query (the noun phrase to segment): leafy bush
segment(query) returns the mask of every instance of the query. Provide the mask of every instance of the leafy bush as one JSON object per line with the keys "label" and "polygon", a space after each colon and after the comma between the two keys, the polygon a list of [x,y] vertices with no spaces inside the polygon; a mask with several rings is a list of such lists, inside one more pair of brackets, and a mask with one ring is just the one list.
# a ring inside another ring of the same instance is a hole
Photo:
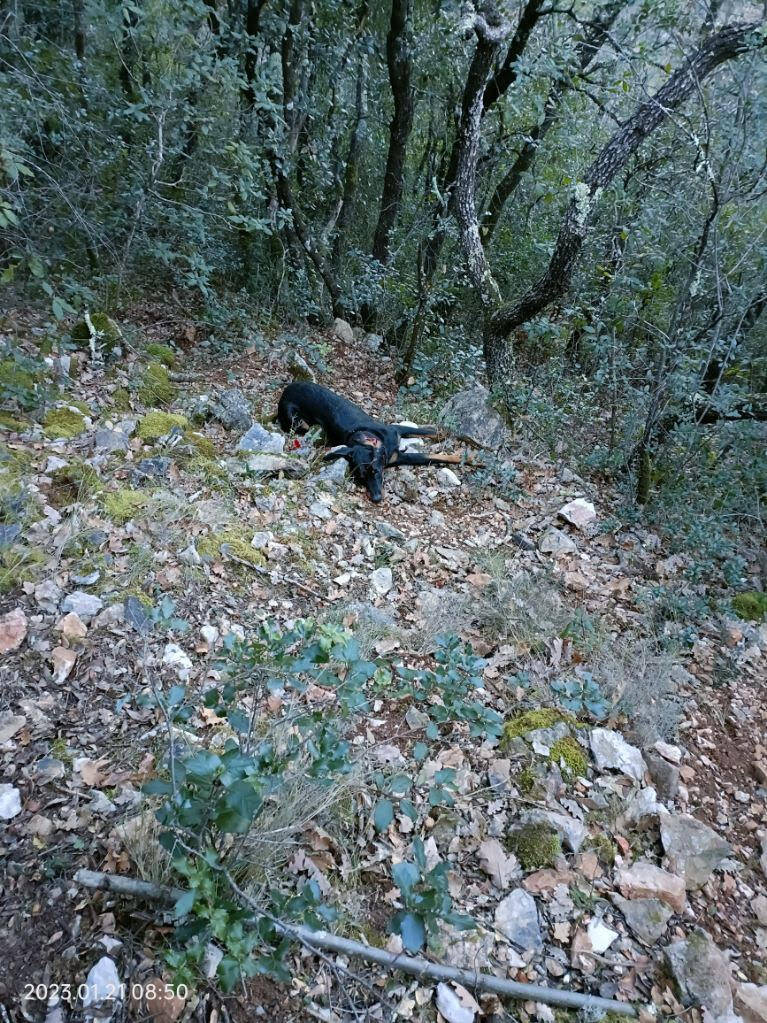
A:
{"label": "leafy bush", "polygon": [[[500,717],[472,696],[481,687],[483,662],[455,637],[440,637],[433,669],[415,670],[363,658],[352,634],[337,626],[300,621],[283,633],[266,623],[247,641],[228,635],[218,666],[222,683],[206,691],[200,707],[183,685],[174,684],[165,691],[155,684],[141,694],[140,703],[159,710],[171,729],[192,730],[200,712],[226,723],[225,731],[211,744],[182,749],[175,738],[163,774],[145,784],[144,793],[158,799],[159,840],[173,870],[189,890],[176,905],[176,947],[167,957],[181,979],[190,980],[201,962],[206,944],[213,939],[226,952],[218,974],[223,985],[229,987],[240,977],[266,971],[283,977],[287,944],[265,918],[252,924],[253,902],[249,892],[271,880],[281,845],[318,813],[329,812],[358,768],[348,736],[355,720],[368,714],[370,696],[382,689],[395,698],[410,697],[427,716],[425,738],[436,743],[454,722],[467,722],[473,735],[499,735]],[[405,905],[391,923],[407,947],[416,951],[441,920],[468,927],[469,920],[452,912],[445,865],[427,871],[422,843],[413,842],[414,863],[397,864],[392,871]],[[311,882],[292,895],[273,884],[257,906],[267,914],[324,927],[336,913]],[[414,782],[406,775],[387,776],[377,771],[372,778],[386,795],[403,794]],[[168,599],[153,617],[156,625],[177,632],[187,629]],[[439,772],[429,795],[429,806],[449,801],[453,771]],[[297,699],[311,686],[334,692],[333,713]],[[393,820],[392,800],[382,799],[374,813],[374,825],[382,831]],[[279,692],[289,712],[273,719],[265,716],[264,699]],[[275,808],[286,802],[294,818],[270,833]],[[416,763],[428,754],[427,742],[419,742],[413,752]],[[401,797],[399,811],[417,816],[413,802]],[[258,851],[268,848],[268,862]]]}

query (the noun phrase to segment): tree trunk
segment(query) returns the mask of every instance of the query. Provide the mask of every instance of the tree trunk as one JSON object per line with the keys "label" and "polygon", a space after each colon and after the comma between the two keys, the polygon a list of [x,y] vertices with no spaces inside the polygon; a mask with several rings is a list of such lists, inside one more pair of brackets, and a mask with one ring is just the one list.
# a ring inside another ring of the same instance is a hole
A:
{"label": "tree trunk", "polygon": [[[537,315],[566,292],[595,207],[603,190],[649,135],[682,103],[698,88],[700,82],[723,63],[747,51],[767,45],[767,38],[760,34],[760,23],[737,23],[724,28],[707,38],[700,47],[655,95],[642,104],[607,143],[587,171],[582,182],[575,186],[575,194],[567,208],[548,268],[539,280],[517,301],[503,305],[492,313],[490,326],[485,336],[485,352],[488,368],[501,365],[508,360],[499,356],[498,347],[507,347],[510,332]],[[475,246],[466,258],[476,266],[484,266],[484,273],[490,273],[484,252],[479,260]],[[474,194],[463,198],[464,210],[474,210]],[[471,232],[464,230],[461,237],[471,238]],[[479,293],[488,292],[485,285]],[[480,37],[477,46],[483,45]]]}
{"label": "tree trunk", "polygon": [[260,17],[267,0],[248,0],[245,15],[245,38],[246,46],[244,62],[244,71],[245,85],[241,92],[241,102],[246,111],[252,111],[255,104],[255,90],[254,86],[257,54],[256,43],[260,28]]}
{"label": "tree trunk", "polygon": [[78,59],[82,61],[85,55],[85,32],[83,24],[83,0],[74,0],[74,40],[75,52]]}
{"label": "tree trunk", "polygon": [[[512,165],[497,185],[488,205],[488,212],[482,224],[482,237],[485,244],[489,243],[497,226],[506,203],[518,186],[523,176],[531,166],[541,144],[551,128],[556,122],[562,102],[571,86],[571,78],[566,72],[552,85],[544,107],[544,118],[528,132],[523,144]],[[625,5],[624,0],[613,0],[610,4],[598,9],[584,37],[576,46],[576,74],[583,74],[599,50],[618,15]]]}
{"label": "tree trunk", "polygon": [[337,270],[340,263],[351,225],[353,221],[359,175],[359,168],[363,145],[367,131],[368,100],[367,102],[368,76],[367,54],[363,52],[360,56],[360,62],[356,86],[356,100],[355,121],[350,140],[344,175],[343,190],[340,208],[335,226],[332,263]]}
{"label": "tree trunk", "polygon": [[390,29],[387,38],[387,62],[390,82],[394,103],[394,111],[390,126],[389,145],[378,222],[375,230],[372,249],[372,256],[383,265],[388,265],[390,249],[390,236],[398,215],[404,183],[406,149],[413,122],[414,106],[411,80],[413,65],[412,43],[411,38],[412,0],[392,0]]}
{"label": "tree trunk", "polygon": [[[483,92],[481,117],[485,115],[517,80],[517,64],[525,50],[534,29],[542,14],[544,0],[527,0],[500,70],[487,81]],[[458,133],[454,140],[446,170],[439,183],[439,191],[442,198],[434,210],[432,216],[432,230],[426,242],[423,262],[425,283],[429,285],[434,275],[439,257],[446,235],[446,230],[443,222],[451,206],[458,168],[461,137]]]}

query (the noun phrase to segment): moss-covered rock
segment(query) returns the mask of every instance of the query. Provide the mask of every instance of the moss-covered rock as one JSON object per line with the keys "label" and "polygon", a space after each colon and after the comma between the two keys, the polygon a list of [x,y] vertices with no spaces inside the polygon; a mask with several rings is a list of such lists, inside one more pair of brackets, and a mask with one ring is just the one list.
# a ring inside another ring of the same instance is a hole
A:
{"label": "moss-covered rock", "polygon": [[597,833],[589,838],[587,842],[587,847],[592,849],[597,855],[600,861],[611,867],[615,862],[617,850],[615,845],[609,837],[603,833]]}
{"label": "moss-covered rock", "polygon": [[15,397],[18,391],[33,391],[36,383],[35,378],[32,373],[22,367],[12,358],[0,360],[0,394]]}
{"label": "moss-covered rock", "polygon": [[201,455],[208,459],[214,459],[217,453],[216,448],[211,439],[198,432],[191,431],[186,434],[186,438],[197,450]]}
{"label": "moss-covered rock", "polygon": [[553,866],[557,858],[562,852],[561,840],[557,832],[544,823],[528,823],[511,833],[508,838],[508,846],[514,852],[525,871],[532,871]]}
{"label": "moss-covered rock", "polygon": [[573,738],[568,736],[557,741],[551,748],[550,759],[571,776],[584,777],[587,773],[589,764],[588,757],[578,742]]}
{"label": "moss-covered rock", "polygon": [[565,722],[573,726],[577,725],[576,719],[571,715],[557,708],[541,708],[524,712],[512,718],[504,724],[503,733],[503,740],[507,744],[516,738],[523,737],[531,732],[552,727],[560,722]]}
{"label": "moss-covered rock", "polygon": [[48,411],[43,422],[43,427],[45,435],[52,439],[67,439],[77,436],[85,430],[87,425],[86,419],[80,412],[70,408],[55,408]]}
{"label": "moss-covered rock", "polygon": [[4,411],[0,411],[0,429],[18,433],[23,432],[26,428],[25,423],[21,420]]}
{"label": "moss-covered rock", "polygon": [[767,618],[767,594],[759,591],[747,591],[738,594],[732,598],[731,602],[733,610],[741,619],[760,622]]}
{"label": "moss-covered rock", "polygon": [[[95,312],[90,314],[90,320],[93,328],[96,333],[95,344],[97,351],[110,353],[122,342],[122,331],[116,322],[104,312]],[[84,317],[72,327],[70,334],[71,340],[79,347],[90,349],[92,334],[87,322]]]}
{"label": "moss-covered rock", "polygon": [[155,411],[146,414],[139,420],[137,433],[140,439],[147,441],[153,441],[170,433],[173,428],[177,427],[182,430],[186,430],[189,422],[184,415]]}
{"label": "moss-covered rock", "polygon": [[104,495],[102,502],[104,513],[113,521],[119,524],[124,524],[136,516],[148,502],[148,495],[142,491],[125,488]]}
{"label": "moss-covered rock", "polygon": [[159,362],[153,362],[148,364],[144,372],[142,383],[139,389],[139,396],[142,402],[147,405],[168,405],[174,400],[178,392],[178,388],[171,382],[166,366]]}
{"label": "moss-covered rock", "polygon": [[129,390],[124,387],[117,387],[111,395],[110,411],[117,412],[129,412],[131,409],[131,396]]}
{"label": "moss-covered rock", "polygon": [[93,413],[88,404],[79,399],[71,397],[68,395],[62,395],[60,400],[68,406],[81,412],[82,415],[92,419]]}
{"label": "moss-covered rock", "polygon": [[146,346],[146,352],[155,360],[161,363],[168,368],[173,368],[176,361],[176,354],[174,350],[167,345],[156,343],[151,343]]}
{"label": "moss-covered rock", "polygon": [[219,532],[207,534],[196,542],[196,548],[199,555],[204,559],[213,559],[223,555],[257,567],[263,567],[266,562],[264,555],[259,551],[252,547],[244,530],[233,528]]}

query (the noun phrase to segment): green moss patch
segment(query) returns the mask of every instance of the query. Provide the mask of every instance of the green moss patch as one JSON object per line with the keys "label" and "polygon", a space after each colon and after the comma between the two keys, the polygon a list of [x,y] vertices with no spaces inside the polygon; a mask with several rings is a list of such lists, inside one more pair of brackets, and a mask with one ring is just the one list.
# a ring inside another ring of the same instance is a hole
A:
{"label": "green moss patch", "polygon": [[129,412],[131,409],[131,396],[129,390],[124,387],[117,387],[111,395],[111,403],[109,407],[110,411],[117,412]]}
{"label": "green moss patch", "polygon": [[155,360],[168,368],[172,368],[175,364],[176,360],[176,354],[174,350],[167,345],[156,343],[151,343],[146,346],[146,352]]}
{"label": "green moss patch", "polygon": [[759,591],[746,591],[733,597],[731,601],[732,608],[739,617],[744,620],[760,622],[767,618],[767,594]]}
{"label": "green moss patch", "polygon": [[216,558],[223,554],[227,555],[251,565],[261,567],[265,565],[266,560],[263,554],[252,547],[243,530],[231,529],[215,533],[210,533],[196,542],[196,548],[199,555],[203,558]]}
{"label": "green moss patch", "polygon": [[139,420],[138,427],[138,435],[140,439],[147,441],[157,440],[170,432],[175,427],[185,431],[188,425],[188,421],[186,417],[180,414],[155,411],[148,413]]}
{"label": "green moss patch", "polygon": [[[95,344],[97,350],[105,350],[110,353],[122,340],[122,331],[116,322],[104,312],[95,312],[90,314],[90,321],[96,333]],[[80,347],[89,348],[91,343],[91,331],[84,317],[74,325],[70,332],[71,339]]]}
{"label": "green moss patch", "polygon": [[508,845],[518,858],[521,865],[525,871],[532,871],[553,866],[557,858],[562,852],[561,841],[557,832],[544,823],[530,823],[524,825],[509,836]]}
{"label": "green moss patch", "polygon": [[568,736],[559,740],[551,747],[550,758],[552,762],[557,764],[572,776],[583,777],[587,774],[589,763],[587,756],[577,740]]}
{"label": "green moss patch", "polygon": [[167,368],[161,362],[152,362],[147,365],[138,394],[142,402],[147,405],[168,405],[177,397],[178,389],[170,380]]}
{"label": "green moss patch", "polygon": [[577,720],[567,713],[556,708],[541,708],[536,710],[527,711],[514,717],[505,723],[503,730],[503,739],[508,745],[514,738],[523,737],[533,731],[552,727],[562,721],[577,727]]}
{"label": "green moss patch", "polygon": [[9,392],[13,395],[17,391],[30,391],[34,389],[36,381],[32,373],[22,368],[13,358],[0,361],[0,392]]}
{"label": "green moss patch", "polygon": [[80,412],[67,408],[50,409],[44,418],[43,427],[45,435],[52,439],[66,439],[74,437],[82,433],[86,428],[86,422],[84,417]]}
{"label": "green moss patch", "polygon": [[105,494],[102,500],[103,511],[111,520],[119,524],[123,524],[131,520],[141,511],[148,501],[148,495],[142,491],[127,488]]}
{"label": "green moss patch", "polygon": [[217,454],[216,448],[211,439],[198,432],[192,431],[186,434],[186,438],[197,450],[201,455],[208,459],[214,459]]}
{"label": "green moss patch", "polygon": [[23,432],[26,428],[25,423],[6,412],[0,410],[0,429],[7,430],[13,432]]}

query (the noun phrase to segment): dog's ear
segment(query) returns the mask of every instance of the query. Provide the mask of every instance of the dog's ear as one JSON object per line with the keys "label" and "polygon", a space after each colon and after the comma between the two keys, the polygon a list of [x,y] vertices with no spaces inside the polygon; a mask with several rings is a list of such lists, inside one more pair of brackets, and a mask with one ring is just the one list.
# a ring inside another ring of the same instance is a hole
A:
{"label": "dog's ear", "polygon": [[323,461],[333,461],[341,458],[345,458],[349,456],[352,450],[352,448],[348,446],[343,446],[325,454],[323,457]]}

